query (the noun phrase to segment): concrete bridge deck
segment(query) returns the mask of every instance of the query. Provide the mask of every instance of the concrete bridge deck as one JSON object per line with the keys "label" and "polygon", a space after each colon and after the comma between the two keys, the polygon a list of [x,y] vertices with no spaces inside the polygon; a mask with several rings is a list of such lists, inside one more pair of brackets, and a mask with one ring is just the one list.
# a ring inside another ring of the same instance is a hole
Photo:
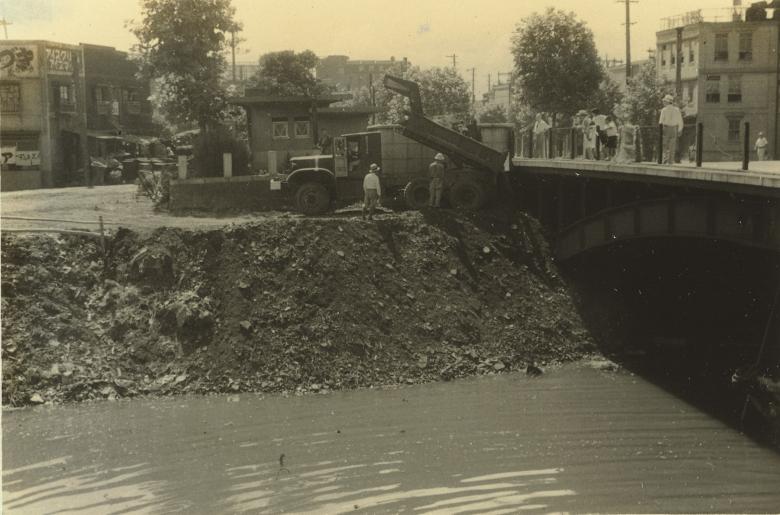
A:
{"label": "concrete bridge deck", "polygon": [[511,161],[513,170],[521,173],[525,170],[540,174],[576,176],[586,179],[593,178],[668,184],[743,193],[751,193],[780,198],[780,161],[751,162],[749,171],[741,171],[741,163],[726,162],[722,163],[708,163],[699,168],[688,164],[660,165],[646,162],[638,163],[622,163],[577,159],[532,159],[515,156]]}

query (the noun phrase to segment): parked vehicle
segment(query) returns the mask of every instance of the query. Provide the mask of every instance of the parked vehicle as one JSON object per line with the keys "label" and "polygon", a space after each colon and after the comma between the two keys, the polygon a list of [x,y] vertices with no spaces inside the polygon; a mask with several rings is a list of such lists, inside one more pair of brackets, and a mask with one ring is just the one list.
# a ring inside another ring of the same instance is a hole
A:
{"label": "parked vehicle", "polygon": [[437,152],[443,152],[448,159],[443,196],[453,208],[478,209],[496,193],[500,173],[505,169],[506,153],[436,123],[424,116],[417,83],[387,75],[384,81],[385,87],[410,98],[412,109],[401,125],[374,126],[368,131],[334,137],[332,153],[324,155],[293,157],[289,173],[280,181],[272,181],[272,187],[291,195],[297,209],[304,214],[319,214],[328,210],[334,200],[353,201],[362,198],[362,182],[370,164],[375,163],[381,167],[380,179],[383,187],[383,196],[392,195],[403,196],[408,206],[415,209],[425,206],[428,200],[428,166]]}

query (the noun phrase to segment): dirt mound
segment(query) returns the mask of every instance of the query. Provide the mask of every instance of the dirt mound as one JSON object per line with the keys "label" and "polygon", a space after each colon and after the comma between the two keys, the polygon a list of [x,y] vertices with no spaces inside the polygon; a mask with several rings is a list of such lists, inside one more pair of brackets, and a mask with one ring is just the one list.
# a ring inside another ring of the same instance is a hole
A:
{"label": "dirt mound", "polygon": [[73,237],[3,237],[2,253],[3,403],[8,405],[181,392],[314,391],[386,384],[411,383],[524,368],[528,365],[575,359],[592,346],[551,258],[536,221],[523,215],[489,214],[467,215],[441,211],[387,215],[373,222],[342,218],[270,218],[259,223],[203,232],[161,229],[145,237],[123,229],[113,237],[105,261],[98,246]]}

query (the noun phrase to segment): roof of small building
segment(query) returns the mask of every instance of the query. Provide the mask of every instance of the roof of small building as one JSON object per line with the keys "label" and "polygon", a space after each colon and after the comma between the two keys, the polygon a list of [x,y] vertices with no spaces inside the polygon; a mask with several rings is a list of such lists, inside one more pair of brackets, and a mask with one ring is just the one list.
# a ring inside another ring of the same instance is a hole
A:
{"label": "roof of small building", "polygon": [[327,106],[335,102],[346,100],[351,98],[351,94],[334,94],[318,96],[313,99],[304,95],[290,96],[255,95],[248,91],[248,95],[241,97],[234,97],[229,99],[230,103],[238,105],[252,105],[294,103],[302,103],[309,104],[313,100],[319,105]]}

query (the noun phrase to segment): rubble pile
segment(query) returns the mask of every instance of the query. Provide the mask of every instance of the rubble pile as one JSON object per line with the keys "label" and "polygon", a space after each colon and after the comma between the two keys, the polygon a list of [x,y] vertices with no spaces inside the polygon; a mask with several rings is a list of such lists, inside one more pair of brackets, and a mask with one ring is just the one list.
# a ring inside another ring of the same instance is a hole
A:
{"label": "rubble pile", "polygon": [[444,211],[397,213],[372,222],[343,218],[268,217],[260,222],[207,232],[164,228],[144,236],[122,228],[110,239],[105,259],[98,244],[74,237],[3,236],[2,253],[3,405],[14,405],[147,395],[256,391],[319,392],[347,388],[413,383],[529,368],[578,358],[594,347],[556,270],[536,221],[522,214],[492,213],[460,214]]}

